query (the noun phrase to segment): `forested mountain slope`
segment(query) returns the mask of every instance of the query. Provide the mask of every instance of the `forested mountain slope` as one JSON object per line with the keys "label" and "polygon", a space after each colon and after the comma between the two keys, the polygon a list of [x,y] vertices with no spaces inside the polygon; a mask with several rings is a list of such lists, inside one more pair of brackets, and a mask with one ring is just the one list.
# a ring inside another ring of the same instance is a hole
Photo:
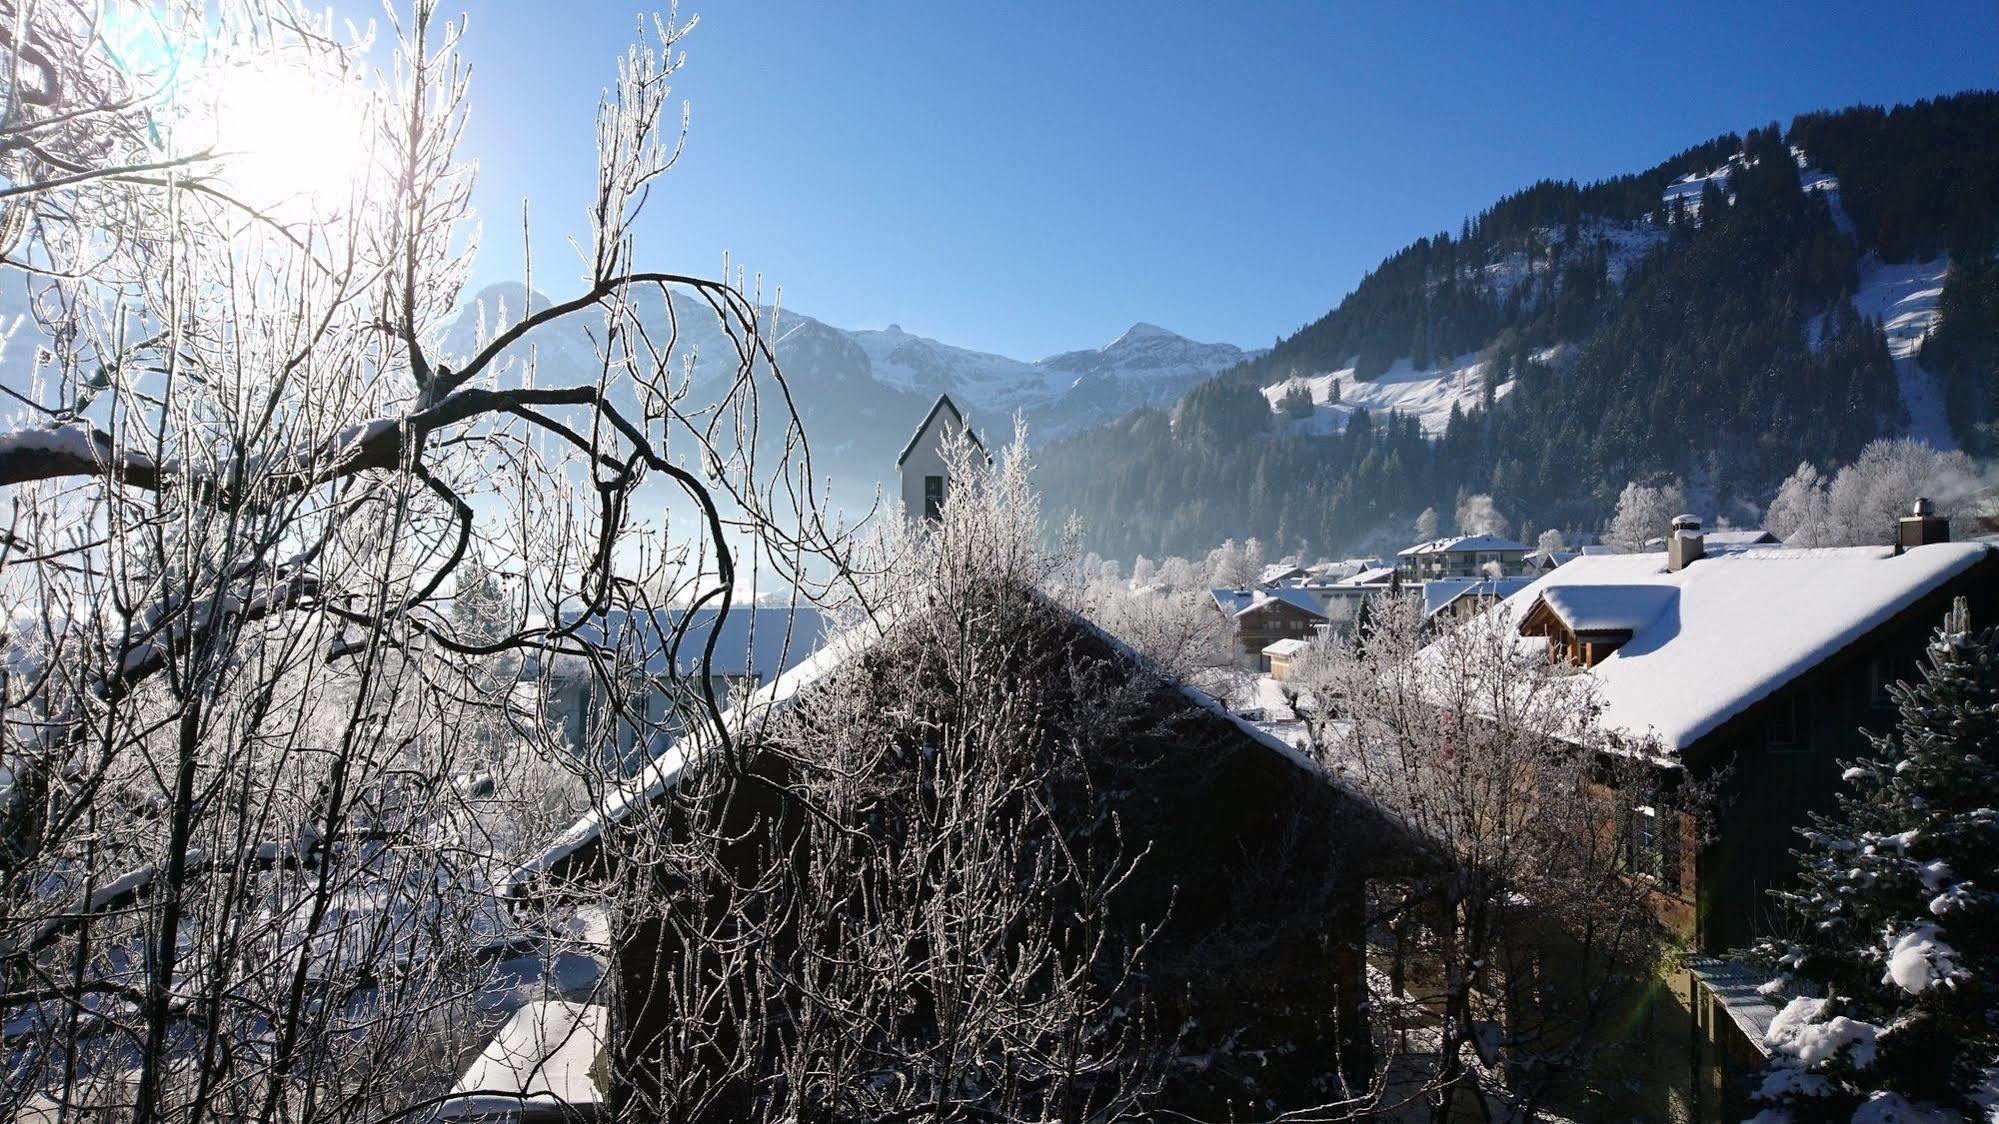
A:
{"label": "forested mountain slope", "polygon": [[1396,534],[1426,505],[1448,511],[1463,492],[1490,492],[1517,521],[1573,528],[1597,527],[1628,480],[1682,477],[1715,515],[1747,516],[1800,461],[1843,462],[1876,437],[1905,434],[1988,453],[1999,408],[1994,342],[1999,339],[1999,93],[1969,93],[1885,111],[1868,107],[1813,114],[1705,142],[1645,171],[1598,183],[1543,182],[1501,200],[1453,233],[1422,238],[1385,261],[1327,316],[1187,393],[1173,408],[1141,410],[1049,446],[1040,477],[1053,513],[1079,515],[1095,549],[1111,555],[1198,551],[1231,536],[1330,553]]}

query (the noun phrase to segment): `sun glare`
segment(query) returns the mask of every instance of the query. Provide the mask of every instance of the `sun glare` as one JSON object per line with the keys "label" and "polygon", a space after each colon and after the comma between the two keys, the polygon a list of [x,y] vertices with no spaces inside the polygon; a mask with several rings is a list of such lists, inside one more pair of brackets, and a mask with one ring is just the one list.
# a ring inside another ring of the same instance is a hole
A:
{"label": "sun glare", "polygon": [[221,185],[249,205],[293,216],[303,211],[320,214],[341,210],[350,204],[366,177],[369,156],[365,102],[359,91],[301,67],[237,67],[214,77],[204,110],[205,128],[221,157],[215,168]]}

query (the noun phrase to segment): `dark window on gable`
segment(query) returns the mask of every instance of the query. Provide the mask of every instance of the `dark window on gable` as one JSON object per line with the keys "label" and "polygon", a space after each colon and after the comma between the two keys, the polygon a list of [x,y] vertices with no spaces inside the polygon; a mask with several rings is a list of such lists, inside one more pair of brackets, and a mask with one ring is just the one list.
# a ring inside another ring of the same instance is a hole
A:
{"label": "dark window on gable", "polygon": [[1868,701],[1871,706],[1887,710],[1897,705],[1889,688],[1895,683],[1914,676],[1902,666],[1904,662],[1888,655],[1881,655],[1870,659],[1867,666],[1868,682]]}
{"label": "dark window on gable", "polygon": [[945,477],[938,475],[927,475],[924,479],[924,517],[929,520],[940,520],[945,499]]}
{"label": "dark window on gable", "polygon": [[1765,736],[1766,747],[1776,749],[1788,749],[1797,748],[1800,742],[1798,716],[1795,697],[1786,696],[1774,702],[1766,725]]}

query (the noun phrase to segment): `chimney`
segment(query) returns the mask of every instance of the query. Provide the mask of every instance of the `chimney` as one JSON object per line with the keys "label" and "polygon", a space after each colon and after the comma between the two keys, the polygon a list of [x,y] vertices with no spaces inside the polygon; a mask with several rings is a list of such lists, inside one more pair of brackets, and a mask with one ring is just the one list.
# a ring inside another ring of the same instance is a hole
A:
{"label": "chimney", "polygon": [[1704,557],[1704,538],[1699,517],[1689,514],[1682,514],[1672,519],[1671,530],[1667,540],[1668,568],[1670,573],[1679,571]]}
{"label": "chimney", "polygon": [[1934,505],[1926,498],[1919,498],[1915,501],[1910,514],[1899,519],[1897,529],[1896,554],[1915,547],[1950,541],[1949,519],[1935,513]]}

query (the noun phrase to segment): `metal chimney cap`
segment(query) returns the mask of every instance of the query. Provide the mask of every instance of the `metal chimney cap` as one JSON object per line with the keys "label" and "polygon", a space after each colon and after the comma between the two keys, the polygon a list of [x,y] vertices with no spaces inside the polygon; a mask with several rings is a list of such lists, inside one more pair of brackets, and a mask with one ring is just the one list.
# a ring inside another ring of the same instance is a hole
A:
{"label": "metal chimney cap", "polygon": [[1934,504],[1926,497],[1917,497],[1912,507],[1912,515],[1919,517],[1928,517],[1934,514]]}
{"label": "metal chimney cap", "polygon": [[1701,529],[1701,521],[1698,516],[1691,514],[1681,514],[1674,517],[1671,522],[1672,529],[1697,531]]}

